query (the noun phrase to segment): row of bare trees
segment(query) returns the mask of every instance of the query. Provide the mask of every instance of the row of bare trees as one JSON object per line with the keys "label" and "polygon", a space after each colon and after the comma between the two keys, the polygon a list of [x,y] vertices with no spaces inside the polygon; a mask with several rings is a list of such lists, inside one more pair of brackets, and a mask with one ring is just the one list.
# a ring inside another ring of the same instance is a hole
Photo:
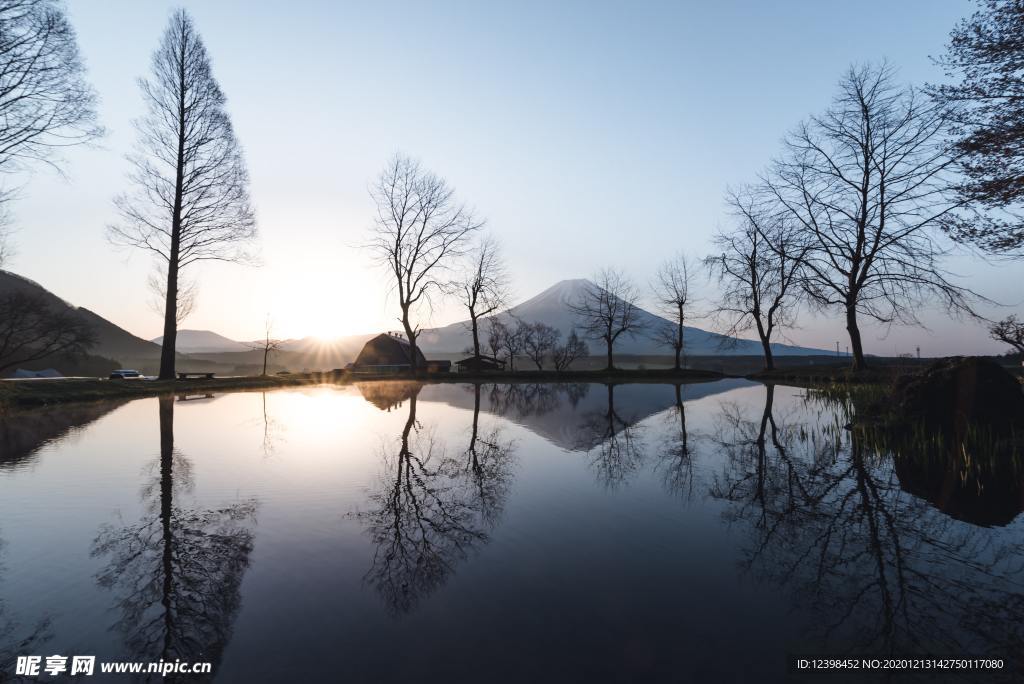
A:
{"label": "row of bare trees", "polygon": [[953,246],[947,238],[974,209],[961,190],[958,167],[960,156],[950,132],[950,112],[941,102],[922,97],[916,89],[897,85],[892,67],[882,65],[853,68],[844,75],[831,108],[799,125],[787,138],[782,152],[754,184],[732,194],[728,199],[737,219],[735,228],[720,233],[715,241],[721,252],[709,261],[722,283],[723,298],[717,312],[731,321],[730,332],[755,328],[764,347],[766,366],[772,368],[770,342],[775,331],[793,324],[798,306],[825,313],[834,311],[844,316],[855,370],[867,366],[860,327],[865,319],[885,324],[918,324],[918,312],[928,304],[940,304],[953,314],[974,315],[973,304],[985,299],[954,279],[941,263]]}

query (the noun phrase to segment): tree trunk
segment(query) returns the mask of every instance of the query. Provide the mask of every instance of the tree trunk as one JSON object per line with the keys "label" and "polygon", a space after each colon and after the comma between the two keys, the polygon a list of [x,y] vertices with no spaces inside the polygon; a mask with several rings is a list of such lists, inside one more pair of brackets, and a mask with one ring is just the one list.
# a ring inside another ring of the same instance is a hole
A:
{"label": "tree trunk", "polygon": [[159,374],[159,380],[172,380],[176,378],[175,357],[177,321],[178,241],[179,232],[176,228],[172,236],[171,259],[168,264],[164,325]]}
{"label": "tree trunk", "polygon": [[171,234],[166,293],[164,328],[159,376],[160,380],[173,380],[175,376],[175,358],[177,323],[177,306],[180,247],[185,155],[186,121],[186,71],[185,58],[187,51],[187,36],[183,23],[178,65],[179,88],[178,115],[178,144],[176,161],[174,199],[171,220]]}
{"label": "tree trunk", "polygon": [[610,339],[606,340],[607,348],[607,361],[606,370],[610,371],[614,370],[613,359],[613,341]]}
{"label": "tree trunk", "polygon": [[858,371],[866,369],[866,362],[863,350],[861,336],[857,320],[856,304],[847,304],[846,315],[846,327],[850,336],[851,344],[851,348],[853,355],[853,370]]}
{"label": "tree trunk", "polygon": [[774,370],[774,360],[773,353],[771,349],[770,342],[767,338],[762,336],[761,341],[764,357],[764,364],[765,370]]}
{"label": "tree trunk", "polygon": [[481,385],[478,383],[474,383],[474,408],[469,451],[471,455],[472,461],[471,465],[474,472],[478,472],[479,466],[478,457],[476,449],[476,443],[478,436],[478,424],[481,401]]}
{"label": "tree trunk", "polygon": [[760,319],[759,311],[755,310],[755,318],[757,331],[761,342],[764,356],[764,364],[765,370],[774,370],[774,358],[770,343],[770,334],[765,329]]}
{"label": "tree trunk", "polygon": [[265,376],[267,375],[267,366],[269,350],[269,340],[268,343],[264,350],[263,363],[263,368],[262,375]]}
{"label": "tree trunk", "polygon": [[677,343],[675,347],[675,361],[674,370],[679,371],[681,370],[681,357],[683,346],[684,333],[683,314],[682,306],[679,306],[677,320],[678,320],[677,339]]}
{"label": "tree trunk", "polygon": [[404,309],[403,314],[402,323],[406,334],[410,349],[410,368],[412,375],[416,375],[419,369],[418,364],[416,340],[415,332],[410,323],[408,309]]}
{"label": "tree trunk", "polygon": [[473,347],[473,354],[478,361],[480,357],[480,347],[478,331],[478,322],[477,317],[472,310],[470,310]]}

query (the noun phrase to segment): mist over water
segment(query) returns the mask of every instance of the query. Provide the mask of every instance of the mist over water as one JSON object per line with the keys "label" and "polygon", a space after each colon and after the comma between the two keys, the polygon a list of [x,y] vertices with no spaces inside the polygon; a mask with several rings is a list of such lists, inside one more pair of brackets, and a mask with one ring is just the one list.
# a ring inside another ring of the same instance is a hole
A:
{"label": "mist over water", "polygon": [[96,655],[99,660],[211,660],[216,681],[303,681],[325,677],[355,681],[634,681],[786,679],[785,653],[988,655],[1020,665],[1020,615],[1024,613],[1024,476],[1012,460],[979,470],[969,462],[878,451],[845,429],[848,408],[802,389],[727,380],[685,385],[359,383],[351,386],[159,398],[12,414],[0,421],[0,655],[5,673],[16,655]]}

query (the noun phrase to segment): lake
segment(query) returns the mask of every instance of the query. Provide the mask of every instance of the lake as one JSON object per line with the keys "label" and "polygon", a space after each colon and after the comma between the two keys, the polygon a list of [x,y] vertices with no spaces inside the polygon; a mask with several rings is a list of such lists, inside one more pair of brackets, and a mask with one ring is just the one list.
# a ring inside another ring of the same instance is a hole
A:
{"label": "lake", "polygon": [[[1019,668],[1024,635],[1024,479],[1015,459],[933,449],[899,455],[865,443],[848,430],[850,402],[798,388],[727,380],[689,385],[473,385],[388,382],[73,405],[13,414],[0,420],[0,679],[13,675],[16,655],[95,655],[98,661],[211,661],[216,681],[481,682],[582,681],[777,681],[789,678],[787,654],[921,654],[1001,658]],[[1013,677],[1004,673],[917,673],[920,680],[990,681]]]}

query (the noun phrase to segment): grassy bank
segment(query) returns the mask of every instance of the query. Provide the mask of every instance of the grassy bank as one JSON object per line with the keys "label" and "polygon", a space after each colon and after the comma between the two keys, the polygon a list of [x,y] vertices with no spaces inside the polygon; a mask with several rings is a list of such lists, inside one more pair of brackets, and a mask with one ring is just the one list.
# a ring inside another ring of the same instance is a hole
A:
{"label": "grassy bank", "polygon": [[764,370],[746,375],[748,379],[771,383],[822,384],[890,384],[901,375],[920,372],[921,367],[897,365],[875,365],[861,371],[856,372],[847,365],[840,366],[829,365],[827,366],[810,366],[779,368],[770,371]]}
{"label": "grassy bank", "polygon": [[326,377],[320,374],[297,375],[261,377],[257,376],[216,378],[209,380],[161,381],[92,379],[88,378],[48,379],[0,382],[0,409],[49,405],[70,402],[128,399],[168,394],[180,394],[267,389],[315,384],[325,381]]}
{"label": "grassy bank", "polygon": [[653,369],[645,370],[633,369],[610,371],[527,371],[492,373],[458,373],[427,375],[415,378],[408,374],[370,375],[352,375],[348,373],[313,373],[263,377],[257,376],[226,377],[207,380],[165,381],[86,379],[48,379],[0,382],[0,408],[32,407],[71,402],[128,399],[168,394],[183,394],[270,389],[317,384],[388,380],[415,380],[434,383],[495,383],[574,383],[585,382],[618,384],[623,383],[643,383],[706,382],[726,377],[717,372],[692,370],[679,371]]}

